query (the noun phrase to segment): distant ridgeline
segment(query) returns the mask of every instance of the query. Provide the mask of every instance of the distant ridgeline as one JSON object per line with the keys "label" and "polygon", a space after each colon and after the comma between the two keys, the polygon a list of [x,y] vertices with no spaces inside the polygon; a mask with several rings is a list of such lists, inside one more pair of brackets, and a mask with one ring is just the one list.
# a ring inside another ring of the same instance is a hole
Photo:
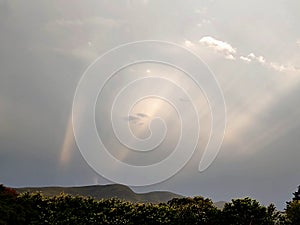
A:
{"label": "distant ridgeline", "polygon": [[78,195],[83,196],[88,196],[92,197],[96,199],[103,199],[116,198],[127,201],[133,202],[154,203],[167,202],[174,198],[180,198],[185,197],[171,192],[163,191],[157,191],[145,193],[136,193],[131,189],[127,186],[118,184],[110,184],[106,185],[95,185],[87,186],[65,187],[37,187],[15,188],[18,193],[30,192],[31,193],[38,192],[42,192],[44,195],[49,197],[58,195],[61,193],[70,194],[74,196]]}

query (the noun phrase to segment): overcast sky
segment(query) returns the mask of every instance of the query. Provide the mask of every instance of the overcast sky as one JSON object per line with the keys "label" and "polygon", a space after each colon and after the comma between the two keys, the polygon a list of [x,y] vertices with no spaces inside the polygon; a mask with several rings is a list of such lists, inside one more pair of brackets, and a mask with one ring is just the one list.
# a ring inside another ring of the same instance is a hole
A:
{"label": "overcast sky", "polygon": [[[282,209],[300,183],[300,106],[300,2],[296,0],[239,1],[235,0],[222,1],[174,0],[165,1],[137,0],[40,1],[0,0],[0,182],[8,186],[82,185],[111,183],[91,169],[76,146],[73,136],[71,119],[73,99],[76,87],[85,69],[100,55],[114,47],[128,42],[151,39],[173,42],[188,48],[200,57],[214,73],[224,94],[227,110],[227,128],[222,147],[216,159],[208,169],[201,173],[197,171],[203,150],[196,151],[189,163],[177,174],[166,181],[152,186],[133,188],[139,192],[158,190],[167,190],[186,195],[201,195],[211,198],[215,201],[247,196],[255,198],[266,204],[273,202]],[[136,107],[129,118],[120,113],[120,118],[131,123],[133,127],[139,125],[143,126],[149,116],[169,115],[171,137],[168,144],[161,146],[167,152],[156,153],[144,160],[141,155],[119,156],[122,150],[110,136],[114,136],[108,129],[108,121],[101,116],[108,109],[100,101],[97,105],[100,115],[95,119],[106,144],[113,147],[113,154],[125,161],[139,163],[150,163],[157,158],[163,158],[172,149],[174,137],[179,137],[176,131],[176,116],[168,105],[161,104],[157,115],[151,115],[149,107],[159,103],[153,100]],[[120,80],[116,78],[103,90],[107,100],[114,95],[115,85],[122,86],[141,71],[169,74],[176,80],[176,76],[180,77],[180,73],[159,65],[145,65],[135,66],[119,74]],[[206,126],[205,113],[202,119],[204,130]],[[141,137],[148,135],[141,132]],[[147,84],[156,87],[155,83]]]}

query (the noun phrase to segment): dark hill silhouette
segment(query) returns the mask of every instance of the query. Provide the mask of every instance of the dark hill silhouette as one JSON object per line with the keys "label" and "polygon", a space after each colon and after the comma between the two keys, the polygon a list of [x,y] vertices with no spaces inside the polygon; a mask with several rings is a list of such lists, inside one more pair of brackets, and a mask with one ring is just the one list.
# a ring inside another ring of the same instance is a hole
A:
{"label": "dark hill silhouette", "polygon": [[163,191],[157,191],[146,193],[136,193],[127,186],[118,184],[110,184],[108,185],[93,185],[89,186],[67,187],[61,187],[57,186],[51,187],[33,187],[15,188],[16,191],[20,193],[25,192],[42,192],[46,196],[53,196],[58,194],[63,193],[74,195],[89,196],[93,197],[96,199],[105,199],[114,197],[128,201],[135,202],[142,202],[144,203],[149,202],[153,203],[166,202],[174,198],[178,198],[185,197],[171,192]]}

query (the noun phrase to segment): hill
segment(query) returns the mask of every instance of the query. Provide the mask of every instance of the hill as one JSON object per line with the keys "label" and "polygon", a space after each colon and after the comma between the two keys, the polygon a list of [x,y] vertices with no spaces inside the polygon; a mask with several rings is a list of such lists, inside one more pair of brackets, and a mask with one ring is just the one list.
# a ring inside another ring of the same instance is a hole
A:
{"label": "hill", "polygon": [[124,200],[134,202],[142,202],[144,203],[149,202],[153,203],[166,202],[174,198],[180,198],[185,197],[180,195],[165,191],[157,191],[145,193],[136,193],[127,186],[118,184],[110,184],[108,185],[95,185],[89,186],[67,187],[33,187],[15,188],[16,191],[20,193],[25,192],[42,192],[46,196],[53,196],[58,194],[63,193],[74,195],[78,195],[94,197],[96,199],[106,199],[114,197]]}

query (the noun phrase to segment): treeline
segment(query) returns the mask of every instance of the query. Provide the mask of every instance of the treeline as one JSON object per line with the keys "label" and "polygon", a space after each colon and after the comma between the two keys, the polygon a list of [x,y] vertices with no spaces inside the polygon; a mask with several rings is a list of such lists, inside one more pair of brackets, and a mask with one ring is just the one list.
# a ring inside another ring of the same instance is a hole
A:
{"label": "treeline", "polygon": [[45,197],[40,193],[29,193],[19,194],[14,190],[0,185],[0,224],[3,225],[36,225],[52,224],[63,225],[112,224],[151,224],[156,225],[161,224],[192,225],[196,224],[207,225],[300,225],[300,201],[294,200],[288,203],[284,212],[279,212],[272,204],[266,207],[261,205],[258,201],[249,198],[237,199],[225,204],[224,208],[221,210],[215,207],[210,199],[201,197],[187,198],[175,198],[166,203],[155,204],[133,203],[115,199],[97,200],[80,196],[74,196],[63,194],[52,197]]}

